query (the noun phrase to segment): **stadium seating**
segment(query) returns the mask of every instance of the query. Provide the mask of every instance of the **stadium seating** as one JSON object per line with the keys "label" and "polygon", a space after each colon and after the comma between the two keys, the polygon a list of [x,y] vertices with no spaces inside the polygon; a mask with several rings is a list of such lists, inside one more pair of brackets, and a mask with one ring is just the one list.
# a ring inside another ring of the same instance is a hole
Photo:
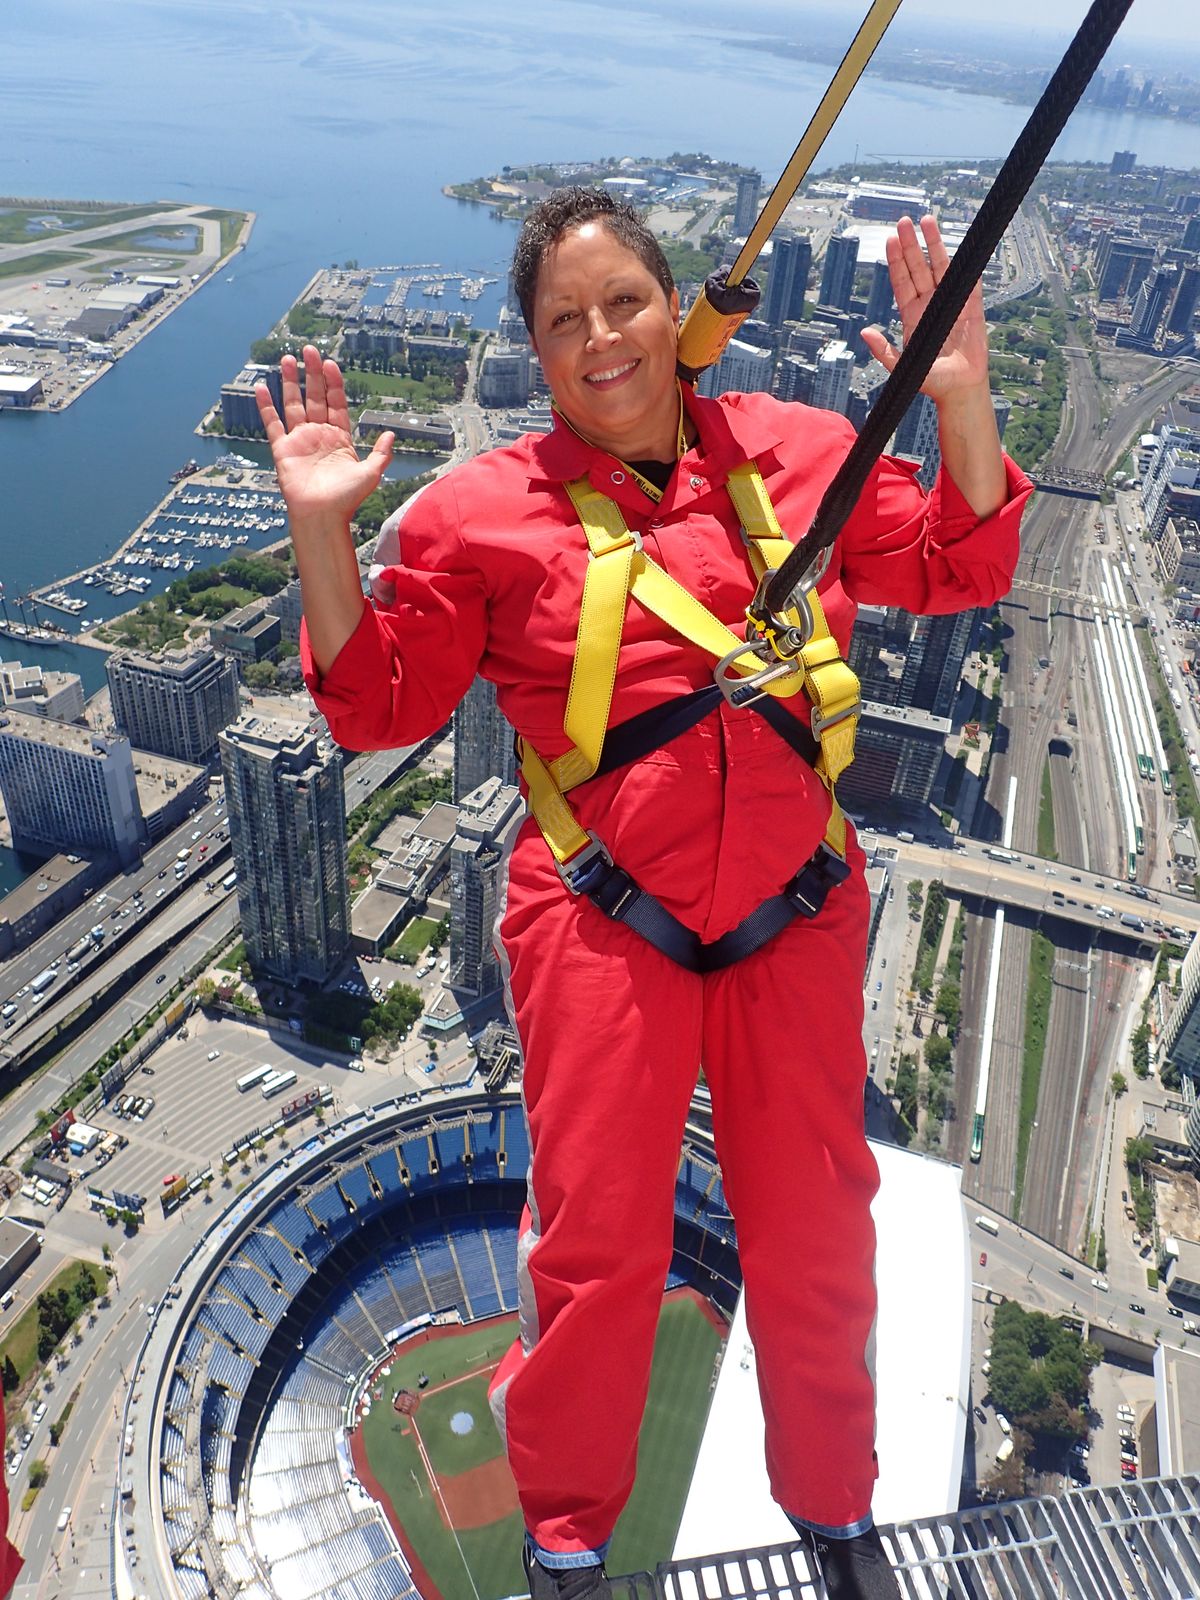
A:
{"label": "stadium seating", "polygon": [[[458,1312],[465,1322],[516,1310],[518,1220],[530,1150],[520,1106],[480,1101],[384,1138],[374,1131],[353,1157],[320,1154],[317,1168],[286,1182],[277,1201],[230,1244],[184,1333],[167,1385],[157,1443],[165,1524],[179,1593],[201,1597],[211,1587],[197,1555],[185,1419],[198,1401],[201,1473],[213,1536],[224,1551],[227,1586],[246,1600],[419,1600],[402,1556],[380,1515],[346,1492],[349,1459],[340,1440],[349,1401],[362,1377],[387,1356],[387,1334],[432,1312]],[[723,1303],[737,1292],[732,1230],[718,1168],[710,1153],[688,1145],[680,1162],[676,1188],[676,1241],[668,1285],[698,1284]]]}

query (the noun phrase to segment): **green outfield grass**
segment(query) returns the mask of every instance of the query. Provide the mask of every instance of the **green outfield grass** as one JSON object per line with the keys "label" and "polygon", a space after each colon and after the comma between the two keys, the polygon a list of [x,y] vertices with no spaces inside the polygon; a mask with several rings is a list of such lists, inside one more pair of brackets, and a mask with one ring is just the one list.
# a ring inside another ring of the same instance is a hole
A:
{"label": "green outfield grass", "polygon": [[[363,1423],[363,1440],[373,1471],[389,1497],[408,1539],[445,1600],[475,1600],[463,1561],[469,1565],[480,1600],[493,1600],[525,1590],[520,1560],[522,1521],[517,1513],[480,1528],[457,1530],[457,1546],[435,1503],[412,1435],[401,1432],[407,1421],[393,1412],[391,1398],[398,1388],[417,1389],[418,1375],[426,1372],[433,1387],[500,1358],[517,1332],[516,1317],[492,1321],[459,1337],[416,1348],[397,1359],[381,1384],[382,1394]],[[722,1340],[715,1327],[689,1296],[681,1295],[664,1302],[658,1328],[648,1404],[641,1436],[638,1479],[615,1536],[608,1566],[615,1573],[651,1568],[670,1555],[707,1412],[713,1367]],[[456,1474],[504,1454],[486,1402],[487,1376],[481,1375],[422,1398],[417,1419],[427,1451],[439,1474]],[[470,1434],[455,1436],[449,1420],[458,1411],[470,1412],[476,1423]]]}

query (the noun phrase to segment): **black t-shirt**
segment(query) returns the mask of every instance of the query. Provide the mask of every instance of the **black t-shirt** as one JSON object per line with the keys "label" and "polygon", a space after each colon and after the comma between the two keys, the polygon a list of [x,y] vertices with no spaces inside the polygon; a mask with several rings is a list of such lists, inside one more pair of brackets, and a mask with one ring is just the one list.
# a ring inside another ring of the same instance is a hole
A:
{"label": "black t-shirt", "polygon": [[676,461],[664,462],[655,460],[631,461],[628,465],[664,493],[669,480],[677,465]]}

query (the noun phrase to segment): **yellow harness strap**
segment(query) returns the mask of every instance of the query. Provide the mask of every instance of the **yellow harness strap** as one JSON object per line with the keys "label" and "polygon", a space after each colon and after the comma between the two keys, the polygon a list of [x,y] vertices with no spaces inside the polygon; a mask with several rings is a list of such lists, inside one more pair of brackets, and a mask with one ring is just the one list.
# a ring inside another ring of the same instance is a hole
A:
{"label": "yellow harness strap", "polygon": [[[598,767],[608,726],[625,614],[630,595],[677,632],[718,660],[741,648],[745,643],[643,552],[640,537],[629,530],[618,506],[583,478],[565,484],[587,538],[591,557],[586,574],[563,729],[573,746],[548,764],[523,740],[519,743],[532,812],[559,865],[569,860],[590,843],[565,800],[565,792],[590,778]],[[840,857],[845,857],[845,822],[832,789],[837,777],[852,758],[858,707],[858,681],[840,657],[814,592],[808,596],[815,626],[812,637],[800,652],[801,670],[767,685],[767,692],[785,698],[805,687],[813,704],[813,731],[821,746],[816,768],[833,801],[825,840]],[[778,567],[793,548],[779,526],[757,466],[750,462],[730,474],[728,488],[742,524],[756,578]],[[733,667],[748,677],[761,670],[763,662],[746,648]]]}

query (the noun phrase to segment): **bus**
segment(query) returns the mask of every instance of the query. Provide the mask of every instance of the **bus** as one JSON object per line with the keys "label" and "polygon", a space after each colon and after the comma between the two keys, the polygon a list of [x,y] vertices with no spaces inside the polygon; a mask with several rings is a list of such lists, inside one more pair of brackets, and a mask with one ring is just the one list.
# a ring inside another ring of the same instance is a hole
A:
{"label": "bus", "polygon": [[1013,851],[997,846],[991,846],[986,851],[986,855],[991,859],[999,861],[1011,863],[1016,861],[1017,857]]}
{"label": "bus", "polygon": [[235,887],[237,879],[236,871],[231,871],[222,881],[221,886],[222,890],[229,891]]}
{"label": "bus", "polygon": [[262,1083],[266,1080],[276,1075],[277,1070],[269,1064],[264,1064],[239,1078],[236,1085],[239,1092],[246,1092]]}
{"label": "bus", "polygon": [[297,1082],[297,1073],[292,1070],[274,1072],[262,1082],[261,1094],[264,1099],[270,1099],[292,1087]]}

